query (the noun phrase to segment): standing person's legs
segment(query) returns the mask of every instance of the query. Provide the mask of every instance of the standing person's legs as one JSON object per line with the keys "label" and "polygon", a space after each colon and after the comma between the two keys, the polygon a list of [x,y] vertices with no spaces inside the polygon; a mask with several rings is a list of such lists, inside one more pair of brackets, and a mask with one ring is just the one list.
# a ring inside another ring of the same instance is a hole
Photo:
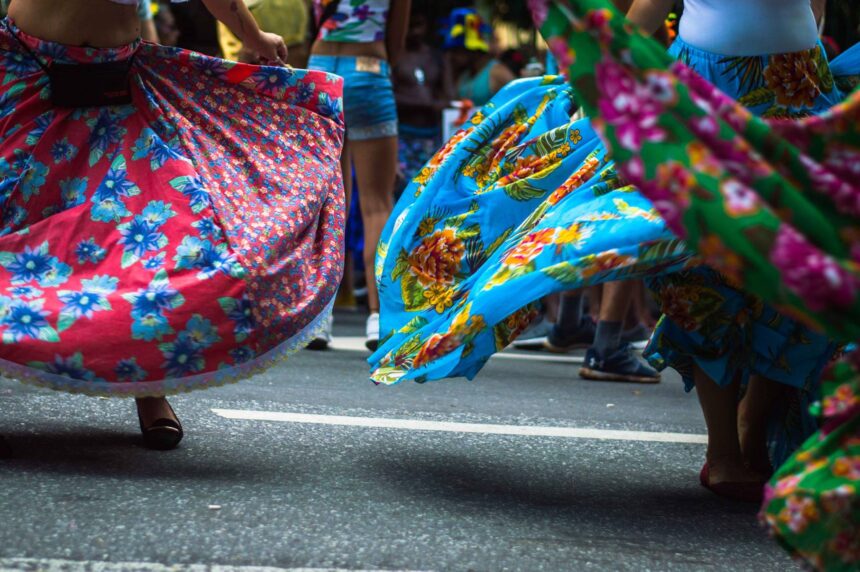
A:
{"label": "standing person's legs", "polygon": [[598,322],[592,347],[587,352],[584,366],[580,371],[580,376],[586,379],[601,381],[624,381],[642,383],[656,383],[660,381],[659,373],[647,366],[634,356],[628,345],[622,344],[621,337],[624,319],[632,302],[632,289],[636,286],[628,282],[611,282],[604,285]]}
{"label": "standing person's legs", "polygon": [[[351,141],[352,158],[356,173],[362,218],[364,226],[364,258],[368,292],[368,304],[371,315],[370,321],[377,320],[380,306],[374,271],[377,246],[384,227],[393,209],[393,194],[397,167],[398,149],[396,136],[372,139]],[[378,340],[378,324],[374,333],[369,322],[367,346],[373,350]]]}

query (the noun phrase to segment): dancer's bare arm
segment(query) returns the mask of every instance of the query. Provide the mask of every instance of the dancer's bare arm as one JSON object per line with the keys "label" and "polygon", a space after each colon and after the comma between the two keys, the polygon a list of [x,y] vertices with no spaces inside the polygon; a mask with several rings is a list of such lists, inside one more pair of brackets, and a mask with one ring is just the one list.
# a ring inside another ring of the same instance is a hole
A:
{"label": "dancer's bare arm", "polygon": [[392,0],[388,17],[386,35],[386,49],[389,61],[393,66],[404,50],[409,21],[411,5],[411,0]]}
{"label": "dancer's bare arm", "polygon": [[663,24],[675,4],[674,0],[635,0],[627,14],[628,19],[642,28],[646,34],[651,35],[655,33]]}
{"label": "dancer's bare arm", "polygon": [[214,17],[226,25],[234,35],[240,39],[246,47],[258,54],[269,63],[285,65],[289,53],[282,37],[275,34],[265,32],[261,30],[243,0],[201,0]]}

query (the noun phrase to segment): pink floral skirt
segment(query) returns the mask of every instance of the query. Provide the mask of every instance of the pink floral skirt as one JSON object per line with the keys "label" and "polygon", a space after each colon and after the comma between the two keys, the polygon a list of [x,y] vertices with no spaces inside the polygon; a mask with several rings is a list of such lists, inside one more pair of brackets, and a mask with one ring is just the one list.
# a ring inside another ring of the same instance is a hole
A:
{"label": "pink floral skirt", "polygon": [[[245,377],[269,365],[312,338],[328,312],[342,272],[343,196],[339,159],[343,132],[340,78],[323,73],[236,64],[192,52],[144,43],[113,49],[68,47],[27,36],[8,22],[0,31],[0,368],[1,374],[56,389],[99,395],[160,395],[217,385]],[[132,105],[75,109],[55,108],[50,101],[50,81],[39,62],[81,63],[128,60],[131,56]]]}

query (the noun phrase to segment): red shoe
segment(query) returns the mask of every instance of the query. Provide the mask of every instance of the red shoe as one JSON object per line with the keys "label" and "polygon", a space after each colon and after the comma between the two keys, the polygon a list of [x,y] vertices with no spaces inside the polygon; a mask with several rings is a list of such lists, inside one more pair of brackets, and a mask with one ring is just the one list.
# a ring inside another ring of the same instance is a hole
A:
{"label": "red shoe", "polygon": [[709,465],[707,462],[703,465],[700,475],[700,482],[702,486],[719,496],[743,502],[756,503],[762,503],[764,494],[764,482],[725,482],[714,484],[710,484],[710,472]]}

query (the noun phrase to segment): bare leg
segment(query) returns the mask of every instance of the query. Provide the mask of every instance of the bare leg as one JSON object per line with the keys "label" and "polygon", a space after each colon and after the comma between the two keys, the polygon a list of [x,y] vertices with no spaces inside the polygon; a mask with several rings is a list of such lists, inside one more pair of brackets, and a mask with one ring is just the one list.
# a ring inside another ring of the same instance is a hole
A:
{"label": "bare leg", "polygon": [[710,484],[714,485],[723,482],[759,482],[764,480],[763,476],[747,468],[742,457],[738,434],[738,382],[736,381],[725,387],[721,387],[696,366],[694,370],[694,382],[707,427],[708,433],[708,444],[706,456],[710,474]]}
{"label": "bare leg", "polygon": [[751,376],[750,382],[746,392],[738,407],[738,429],[740,446],[745,464],[755,471],[768,475],[772,469],[769,459],[767,447],[767,423],[774,406],[782,400],[789,389],[786,385],[759,376]]}
{"label": "bare leg", "polygon": [[[342,280],[337,295],[337,305],[348,306],[355,306],[355,298],[353,290],[354,286],[354,267],[352,254],[346,250],[344,261],[344,271]],[[350,155],[350,146],[348,140],[345,139],[341,159],[341,166],[345,195],[345,224],[349,217],[353,188],[352,169]]]}
{"label": "bare leg", "polygon": [[383,229],[393,209],[393,194],[397,165],[398,147],[396,136],[376,139],[350,142],[356,172],[362,217],[364,225],[364,257],[367,279],[369,309],[371,313],[379,312],[379,298],[374,275],[376,249]]}

